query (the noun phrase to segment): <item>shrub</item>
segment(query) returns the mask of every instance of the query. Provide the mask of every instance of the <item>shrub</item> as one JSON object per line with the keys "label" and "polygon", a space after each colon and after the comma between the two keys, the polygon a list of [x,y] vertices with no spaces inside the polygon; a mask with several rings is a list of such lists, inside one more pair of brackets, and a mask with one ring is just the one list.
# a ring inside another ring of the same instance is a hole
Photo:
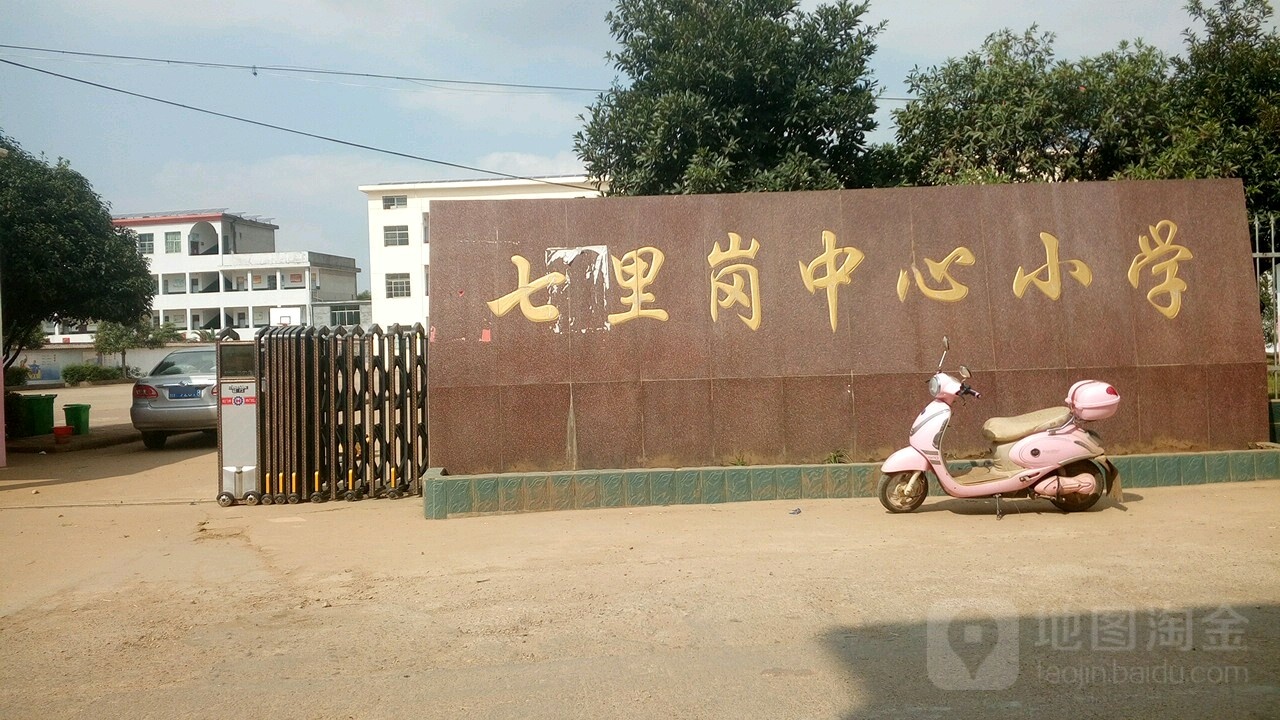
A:
{"label": "shrub", "polygon": [[123,373],[119,367],[105,367],[93,364],[75,364],[64,367],[62,371],[62,378],[65,383],[72,384],[89,381],[104,381],[119,380],[123,378]]}
{"label": "shrub", "polygon": [[20,366],[12,366],[4,370],[4,384],[6,388],[23,386],[27,384],[31,374],[28,368]]}

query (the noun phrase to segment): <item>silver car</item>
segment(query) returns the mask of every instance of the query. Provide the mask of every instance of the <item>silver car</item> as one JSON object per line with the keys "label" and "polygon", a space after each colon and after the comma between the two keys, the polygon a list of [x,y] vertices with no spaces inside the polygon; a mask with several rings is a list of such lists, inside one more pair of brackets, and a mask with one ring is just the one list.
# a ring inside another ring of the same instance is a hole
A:
{"label": "silver car", "polygon": [[216,354],[213,348],[180,349],[169,354],[144,377],[138,379],[133,387],[133,400],[130,412],[132,426],[141,431],[144,444],[148,449],[162,449],[169,434],[191,431],[216,432],[218,402],[216,378]]}

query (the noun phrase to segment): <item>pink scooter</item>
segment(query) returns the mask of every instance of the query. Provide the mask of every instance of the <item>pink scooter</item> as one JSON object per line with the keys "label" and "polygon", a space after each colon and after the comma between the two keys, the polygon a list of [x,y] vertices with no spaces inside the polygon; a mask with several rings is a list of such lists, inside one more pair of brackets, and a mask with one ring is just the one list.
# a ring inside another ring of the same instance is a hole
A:
{"label": "pink scooter", "polygon": [[960,498],[996,498],[997,518],[1002,517],[999,499],[1019,497],[1046,498],[1064,512],[1089,510],[1105,492],[1118,501],[1121,493],[1118,472],[1105,455],[1098,436],[1081,424],[1110,417],[1117,411],[1120,397],[1114,386],[1090,379],[1072,384],[1065,401],[1067,406],[1050,408],[1013,417],[991,418],[983,426],[984,436],[993,443],[993,455],[963,474],[950,474],[940,446],[952,414],[952,403],[959,396],[981,397],[966,381],[971,377],[968,367],[959,366],[960,381],[941,371],[950,343],[943,337],[944,351],[936,373],[928,383],[933,399],[914,421],[908,446],[897,451],[884,462],[877,495],[885,508],[894,513],[912,512],[922,504],[928,492],[928,472],[932,472],[947,495]]}

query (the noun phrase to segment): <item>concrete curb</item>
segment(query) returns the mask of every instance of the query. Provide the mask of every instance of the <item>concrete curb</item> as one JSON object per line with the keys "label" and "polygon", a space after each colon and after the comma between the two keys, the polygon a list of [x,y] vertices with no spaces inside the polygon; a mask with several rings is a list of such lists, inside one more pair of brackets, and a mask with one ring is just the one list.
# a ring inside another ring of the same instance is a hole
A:
{"label": "concrete curb", "polygon": [[[439,468],[426,472],[421,479],[425,518],[442,520],[452,515],[536,512],[554,510],[724,503],[748,501],[875,497],[880,463],[778,466],[743,466],[664,469],[598,470],[456,476],[442,475]],[[1108,456],[1118,470],[1123,488],[1141,488],[1280,478],[1280,449],[1120,456]],[[950,464],[956,471],[971,464],[963,461]],[[931,482],[930,495],[942,494]]]}

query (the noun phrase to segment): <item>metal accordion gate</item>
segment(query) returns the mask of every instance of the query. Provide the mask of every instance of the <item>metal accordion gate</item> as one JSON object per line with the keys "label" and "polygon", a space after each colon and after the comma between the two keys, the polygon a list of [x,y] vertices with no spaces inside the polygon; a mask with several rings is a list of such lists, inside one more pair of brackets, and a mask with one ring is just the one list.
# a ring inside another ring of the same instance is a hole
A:
{"label": "metal accordion gate", "polygon": [[258,416],[258,450],[263,504],[379,497],[393,498],[421,494],[419,480],[427,464],[427,338],[421,323],[408,327],[393,324],[385,332],[375,324],[367,331],[358,326],[337,328],[292,326],[264,328],[255,337],[259,385]]}

